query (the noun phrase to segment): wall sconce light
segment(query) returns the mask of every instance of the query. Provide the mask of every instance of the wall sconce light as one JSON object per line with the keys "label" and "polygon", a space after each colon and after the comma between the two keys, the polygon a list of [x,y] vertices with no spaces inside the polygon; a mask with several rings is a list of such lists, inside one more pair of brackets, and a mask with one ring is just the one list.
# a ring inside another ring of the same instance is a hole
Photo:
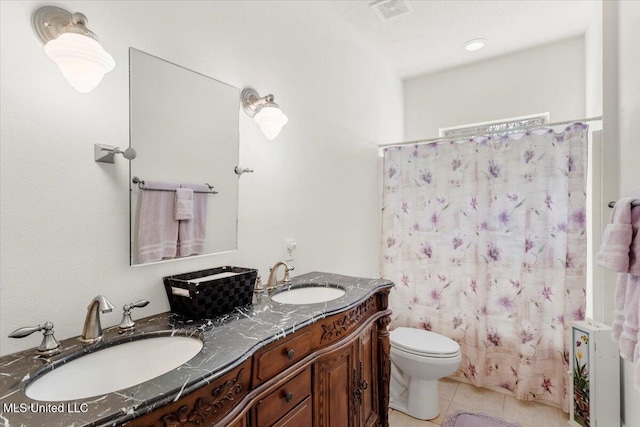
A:
{"label": "wall sconce light", "polygon": [[278,105],[274,101],[274,96],[271,94],[261,98],[257,92],[252,88],[248,87],[243,90],[241,94],[242,106],[246,114],[253,118],[260,127],[264,135],[270,140],[275,139],[288,120],[287,116],[281,111]]}
{"label": "wall sconce light", "polygon": [[56,63],[67,80],[79,92],[86,93],[94,89],[100,82],[105,74],[114,68],[115,62],[111,55],[104,50],[98,41],[97,36],[86,27],[88,22],[86,16],[80,13],[71,13],[61,8],[53,6],[43,6],[35,11],[32,16],[32,27],[38,38],[44,45],[44,49],[48,56]]}

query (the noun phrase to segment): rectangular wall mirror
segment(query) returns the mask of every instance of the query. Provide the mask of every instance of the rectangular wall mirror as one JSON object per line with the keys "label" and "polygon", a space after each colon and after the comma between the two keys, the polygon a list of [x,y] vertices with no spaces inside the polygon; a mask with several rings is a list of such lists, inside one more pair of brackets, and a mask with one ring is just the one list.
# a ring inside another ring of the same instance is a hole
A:
{"label": "rectangular wall mirror", "polygon": [[[234,168],[238,164],[239,150],[239,123],[240,89],[138,50],[130,47],[130,144],[137,152],[137,157],[130,162],[130,210],[131,266],[161,260],[141,260],[139,246],[140,206],[143,192],[148,192],[132,181],[135,176],[146,183],[168,183],[169,187],[193,184],[210,184],[217,194],[206,194],[206,239],[201,253],[190,256],[218,253],[237,249],[238,181]],[[165,257],[161,261],[181,258],[179,253],[175,258]]]}

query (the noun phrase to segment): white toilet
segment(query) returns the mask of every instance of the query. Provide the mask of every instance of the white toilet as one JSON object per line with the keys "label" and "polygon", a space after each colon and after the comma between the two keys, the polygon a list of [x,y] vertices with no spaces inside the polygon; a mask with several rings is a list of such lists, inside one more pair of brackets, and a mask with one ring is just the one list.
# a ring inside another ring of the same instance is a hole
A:
{"label": "white toilet", "polygon": [[438,380],[455,372],[461,361],[460,347],[458,343],[444,336],[425,330],[413,328],[400,327],[390,332],[391,357],[390,407],[418,419],[427,420],[435,418],[439,415]]}

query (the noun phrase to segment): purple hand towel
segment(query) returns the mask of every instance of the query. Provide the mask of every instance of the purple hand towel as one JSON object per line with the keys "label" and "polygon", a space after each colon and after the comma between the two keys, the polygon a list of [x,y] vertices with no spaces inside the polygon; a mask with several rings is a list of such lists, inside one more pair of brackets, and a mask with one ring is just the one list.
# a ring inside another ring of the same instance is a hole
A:
{"label": "purple hand towel", "polygon": [[639,329],[638,320],[639,322],[640,298],[640,277],[632,275],[627,275],[627,281],[624,305],[623,311],[624,319],[622,330],[619,340],[620,350],[621,357],[632,362],[636,362],[635,358]]}
{"label": "purple hand towel", "polygon": [[175,195],[175,216],[174,216],[176,220],[189,220],[193,219],[193,190],[189,188],[177,188]]}
{"label": "purple hand towel", "polygon": [[629,268],[630,247],[632,240],[631,207],[634,198],[623,198],[616,202],[612,213],[610,222],[604,230],[601,247],[596,256],[596,264],[610,270],[621,273],[626,273]]}
{"label": "purple hand towel", "polygon": [[613,314],[612,329],[612,339],[617,342],[619,341],[622,334],[625,320],[625,304],[627,293],[627,287],[629,280],[629,275],[626,273],[618,273],[615,291],[615,309]]}
{"label": "purple hand towel", "polygon": [[[167,258],[173,258],[177,255],[178,223],[174,218],[175,195],[174,191],[179,185],[174,184],[155,182],[145,182],[147,190],[141,191],[141,200],[138,233],[138,253],[140,263],[146,263],[161,260]],[[170,191],[152,191],[154,190],[172,190]]]}
{"label": "purple hand towel", "polygon": [[629,255],[629,268],[628,273],[636,276],[640,276],[640,206],[632,207],[631,215],[632,235],[632,240]]}
{"label": "purple hand towel", "polygon": [[209,194],[209,189],[206,185],[188,184],[182,184],[181,187],[193,190],[193,219],[187,220],[179,221],[178,232],[178,256],[182,257],[186,256],[195,255],[203,253],[206,237],[207,215],[207,207]]}

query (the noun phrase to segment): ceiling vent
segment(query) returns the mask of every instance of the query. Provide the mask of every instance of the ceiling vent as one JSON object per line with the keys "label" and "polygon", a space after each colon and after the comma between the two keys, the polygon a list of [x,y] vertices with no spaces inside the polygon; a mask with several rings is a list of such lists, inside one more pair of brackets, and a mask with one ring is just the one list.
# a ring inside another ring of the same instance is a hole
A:
{"label": "ceiling vent", "polygon": [[412,12],[414,10],[407,1],[403,0],[381,0],[370,5],[374,13],[379,17],[382,22],[385,22],[398,17]]}

